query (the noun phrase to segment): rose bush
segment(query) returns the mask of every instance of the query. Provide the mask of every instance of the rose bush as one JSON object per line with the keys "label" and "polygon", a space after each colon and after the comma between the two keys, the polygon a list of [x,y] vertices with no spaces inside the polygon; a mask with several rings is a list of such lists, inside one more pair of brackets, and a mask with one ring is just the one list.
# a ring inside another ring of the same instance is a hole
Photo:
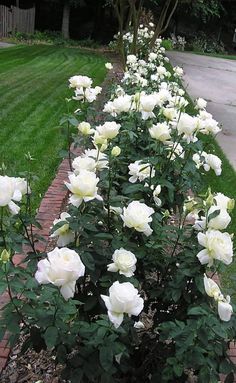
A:
{"label": "rose bush", "polygon": [[[212,194],[210,190],[200,194],[204,172],[213,171],[219,177],[222,171],[221,160],[212,153],[208,153],[201,139],[202,135],[215,135],[220,129],[217,123],[206,110],[207,104],[204,99],[197,99],[194,117],[188,113],[188,101],[180,82],[182,71],[178,66],[172,70],[161,46],[161,39],[157,40],[152,52],[147,52],[147,41],[152,35],[150,28],[142,26],[137,34],[141,56],[128,55],[125,72],[120,85],[112,85],[110,98],[103,107],[103,122],[98,125],[91,106],[100,90],[92,87],[92,80],[84,76],[74,76],[69,79],[69,86],[76,92],[67,103],[74,110],[60,120],[68,139],[67,155],[71,168],[65,183],[70,193],[67,209],[54,224],[51,235],[56,238],[58,247],[49,252],[39,254],[35,249],[35,239],[32,227],[37,224],[31,213],[30,177],[13,182],[3,175],[0,188],[1,230],[1,290],[7,289],[12,300],[6,307],[1,320],[2,336],[6,328],[12,333],[11,342],[21,329],[28,335],[24,348],[33,347],[38,351],[47,347],[56,353],[56,361],[65,365],[62,378],[69,382],[119,383],[160,382],[187,382],[195,376],[200,383],[217,382],[221,374],[225,374],[229,383],[235,369],[227,354],[229,342],[235,338],[235,307],[227,293],[212,278],[215,273],[219,273],[233,261],[233,241],[228,229],[234,201],[221,193]],[[24,242],[31,246],[26,260],[27,269],[14,266],[10,259]],[[75,147],[82,146],[83,152],[76,158],[71,150],[72,139]],[[130,47],[132,37],[128,32],[124,37],[126,49]],[[20,204],[13,212],[9,205],[14,201]]]}

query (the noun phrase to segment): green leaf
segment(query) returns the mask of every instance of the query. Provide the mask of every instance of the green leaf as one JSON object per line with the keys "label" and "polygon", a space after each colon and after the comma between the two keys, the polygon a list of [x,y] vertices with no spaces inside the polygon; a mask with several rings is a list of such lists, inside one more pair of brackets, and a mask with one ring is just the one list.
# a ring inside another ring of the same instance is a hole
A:
{"label": "green leaf", "polygon": [[95,269],[95,263],[93,258],[91,254],[86,252],[87,253],[81,253],[81,258],[83,263],[89,270],[94,271]]}
{"label": "green leaf", "polygon": [[173,368],[174,372],[177,377],[181,377],[181,376],[183,372],[183,367],[180,365],[177,364],[173,366]]}
{"label": "green leaf", "polygon": [[52,348],[56,345],[58,336],[58,331],[57,327],[53,326],[51,326],[47,328],[44,334],[44,338],[48,349]]}
{"label": "green leaf", "polygon": [[104,346],[105,347],[101,347],[99,353],[99,357],[100,363],[103,369],[108,372],[112,367],[113,363],[113,355],[112,351],[110,347]]}
{"label": "green leaf", "polygon": [[207,315],[209,314],[205,309],[200,306],[196,306],[198,307],[193,307],[188,310],[188,315]]}
{"label": "green leaf", "polygon": [[232,367],[230,363],[225,358],[220,364],[220,372],[224,374],[230,374],[228,373],[232,372]]}
{"label": "green leaf", "polygon": [[208,222],[212,219],[216,217],[220,214],[220,209],[218,209],[216,210],[208,216]]}
{"label": "green leaf", "polygon": [[97,233],[99,234],[95,234],[94,237],[102,240],[106,240],[113,239],[113,235],[109,233]]}

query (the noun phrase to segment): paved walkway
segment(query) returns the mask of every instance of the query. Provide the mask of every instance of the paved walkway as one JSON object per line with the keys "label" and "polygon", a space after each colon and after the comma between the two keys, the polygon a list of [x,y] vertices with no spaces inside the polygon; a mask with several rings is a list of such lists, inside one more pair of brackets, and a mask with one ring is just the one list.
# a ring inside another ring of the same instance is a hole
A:
{"label": "paved walkway", "polygon": [[171,51],[166,53],[173,65],[177,65],[183,67],[184,71],[184,81],[187,91],[193,99],[201,97],[208,101],[207,111],[211,113],[216,120],[222,125],[223,131],[217,136],[217,140],[232,164],[236,170],[236,60],[231,60],[193,54],[186,52],[179,52]]}
{"label": "paved walkway", "polygon": [[5,43],[7,42],[1,42],[0,40],[0,48],[4,48],[13,46],[16,44]]}

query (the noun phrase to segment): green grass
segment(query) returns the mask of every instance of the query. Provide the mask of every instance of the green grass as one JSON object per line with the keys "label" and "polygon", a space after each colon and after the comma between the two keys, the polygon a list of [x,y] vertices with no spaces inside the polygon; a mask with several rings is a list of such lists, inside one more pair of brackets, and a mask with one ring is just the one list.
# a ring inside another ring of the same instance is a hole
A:
{"label": "green grass", "polygon": [[1,147],[0,154],[0,165],[3,161],[7,168],[6,174],[16,176],[21,172],[26,170],[27,163],[24,154],[30,152],[35,161],[31,163],[32,172],[40,178],[34,182],[34,189],[36,196],[36,204],[38,204],[54,176],[61,159],[59,158],[58,153],[65,145],[64,139],[58,126],[60,118],[66,110],[65,98],[73,93],[68,88],[68,77],[77,74],[87,75],[93,78],[95,85],[101,83],[104,78],[106,71],[104,65],[105,59],[101,56],[76,49],[51,46],[36,46],[22,46],[0,49],[0,143]]}

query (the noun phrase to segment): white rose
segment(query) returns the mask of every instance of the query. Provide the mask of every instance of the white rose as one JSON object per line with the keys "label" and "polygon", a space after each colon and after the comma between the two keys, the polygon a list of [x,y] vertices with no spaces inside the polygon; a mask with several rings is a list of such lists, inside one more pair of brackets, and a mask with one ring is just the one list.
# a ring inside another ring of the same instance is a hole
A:
{"label": "white rose", "polygon": [[229,302],[229,298],[228,301],[218,301],[218,313],[221,320],[224,321],[228,322],[231,318],[232,312],[233,314],[233,309]]}
{"label": "white rose", "polygon": [[129,170],[129,175],[131,175],[130,179],[129,177],[129,182],[134,183],[138,180],[141,182],[146,179],[151,177],[151,178],[155,176],[155,171],[153,168],[151,172],[151,167],[149,163],[142,163],[142,161],[140,160],[138,160],[128,166]]}
{"label": "white rose", "polygon": [[51,234],[51,238],[57,237],[58,236],[57,242],[57,246],[62,247],[64,247],[70,243],[74,241],[75,236],[73,232],[70,230],[68,221],[66,220],[71,217],[69,213],[63,212],[62,214],[61,212],[60,218],[53,221],[53,225],[55,225],[61,222],[65,222],[65,224],[64,225],[60,227]]}
{"label": "white rose", "polygon": [[234,199],[231,199],[223,194],[224,193],[217,193],[214,197],[215,202],[216,200],[216,204],[219,208],[228,210],[232,210],[234,207]]}
{"label": "white rose", "polygon": [[27,193],[27,183],[25,179],[5,176],[0,176],[0,206],[5,207],[3,206],[8,206],[9,209],[12,215],[15,215],[19,213],[20,209],[20,207],[13,201],[20,202],[23,196],[23,195]]}
{"label": "white rose", "polygon": [[162,76],[164,76],[166,73],[167,72],[165,67],[163,66],[158,66],[156,69],[157,73]]}
{"label": "white rose", "polygon": [[214,170],[214,171],[217,176],[221,175],[222,169],[221,167],[222,163],[222,162],[218,156],[211,154],[207,154],[206,159],[206,164],[204,165],[204,169],[207,171],[209,171],[210,168]]}
{"label": "white rose", "polygon": [[120,155],[121,151],[120,147],[116,146],[115,145],[112,149],[111,154],[113,157],[116,157]]}
{"label": "white rose", "polygon": [[164,108],[163,110],[163,114],[166,118],[168,120],[172,121],[176,118],[177,114],[176,110],[173,108]]}
{"label": "white rose", "polygon": [[171,131],[168,124],[165,122],[161,123],[157,123],[156,125],[152,125],[152,126],[149,130],[149,132],[152,138],[153,138],[164,143],[165,142],[170,139],[171,139],[170,133]]}
{"label": "white rose", "polygon": [[161,185],[157,185],[153,192],[153,197],[154,201],[157,206],[161,206],[161,199],[158,197],[161,192]]}
{"label": "white rose", "polygon": [[153,110],[155,108],[156,104],[156,98],[151,94],[149,95],[141,95],[140,99],[140,103],[139,110],[141,111],[142,117],[143,120],[147,120],[149,118],[155,117],[155,113],[154,115]]}
{"label": "white rose", "polygon": [[178,133],[179,135],[183,134],[183,138],[188,142],[186,143],[194,142],[197,140],[195,134],[197,130],[198,126],[197,125],[197,118],[191,116],[186,113],[182,113],[179,119],[177,126]]}
{"label": "white rose", "polygon": [[156,60],[157,58],[157,53],[153,52],[150,52],[149,56],[149,60],[152,61]]}
{"label": "white rose", "polygon": [[208,296],[214,298],[217,302],[219,298],[222,298],[222,294],[219,287],[216,282],[215,282],[210,278],[207,277],[205,273],[204,276],[204,286],[206,293]]}
{"label": "white rose", "polygon": [[93,143],[95,147],[98,147],[101,152],[105,151],[107,149],[108,143],[107,139],[103,136],[98,133],[98,131],[95,131],[95,133],[93,137]]}
{"label": "white rose", "polygon": [[82,170],[87,170],[92,172],[96,171],[96,161],[92,158],[85,156],[79,156],[74,159],[72,163],[72,166],[74,170],[74,172],[77,176],[81,171]]}
{"label": "white rose", "polygon": [[198,233],[198,241],[201,246],[205,247],[205,249],[200,251],[197,256],[201,264],[208,264],[210,267],[213,263],[214,259],[221,261],[228,266],[232,262],[233,252],[233,246],[231,236],[227,233],[223,233],[217,230],[208,229],[206,233]]}
{"label": "white rose", "polygon": [[205,134],[207,135],[211,133],[211,134],[215,135],[219,133],[222,129],[218,126],[218,122],[212,118],[208,118],[208,119],[201,120],[201,123],[199,119],[200,129],[201,133]]}
{"label": "white rose", "polygon": [[215,217],[210,219],[208,223],[208,228],[214,229],[217,230],[224,230],[228,226],[231,221],[231,218],[226,209],[219,209],[219,207],[217,206],[212,206],[208,211],[208,217],[213,213],[218,210],[220,210],[219,214]]}
{"label": "white rose", "polygon": [[55,248],[54,250],[48,253],[48,259],[44,259],[38,262],[38,269],[35,275],[36,280],[41,284],[46,284],[51,283],[56,286],[60,287],[60,291],[65,300],[67,300],[74,296],[75,291],[75,287],[76,281],[79,277],[84,276],[85,271],[85,267],[82,262],[78,254],[73,250],[66,248]]}
{"label": "white rose", "polygon": [[117,113],[118,114],[123,112],[127,112],[131,110],[132,98],[130,95],[128,95],[124,94],[126,95],[120,96],[118,97],[113,100],[113,106],[115,113]]}
{"label": "white rose", "polygon": [[113,69],[113,65],[109,62],[105,63],[105,65],[106,69],[110,70]]}
{"label": "white rose", "polygon": [[70,183],[66,182],[65,183],[65,184],[70,191],[71,191],[72,195],[69,200],[71,204],[77,207],[79,207],[83,201],[86,202],[90,201],[96,198],[100,201],[102,201],[102,197],[97,194],[98,189],[97,184],[99,182],[99,178],[96,178],[96,174],[92,172],[85,170],[81,170],[81,172],[77,176],[74,174],[69,175],[69,179]]}
{"label": "white rose", "polygon": [[85,91],[85,95],[84,93],[86,100],[90,103],[91,103],[95,101],[97,97],[97,95],[101,93],[102,89],[102,88],[98,86],[94,88],[87,88]]}
{"label": "white rose", "polygon": [[96,127],[96,129],[99,134],[100,135],[107,139],[112,139],[116,137],[118,135],[121,125],[113,121],[109,121],[107,122],[106,122],[102,125]]}
{"label": "white rose", "polygon": [[84,135],[90,135],[94,133],[94,129],[91,129],[91,125],[87,122],[81,122],[78,126],[78,128],[79,132],[83,134]]}
{"label": "white rose", "polygon": [[183,74],[183,69],[181,67],[177,66],[173,68],[175,74],[179,77],[181,77]]}
{"label": "white rose", "polygon": [[134,254],[133,253],[122,248],[118,249],[120,250],[115,250],[112,257],[113,263],[109,264],[107,267],[109,272],[115,272],[119,271],[119,273],[125,275],[126,277],[130,277],[134,275],[134,271],[136,270],[136,264],[137,260]]}
{"label": "white rose", "polygon": [[94,159],[96,162],[96,168],[99,172],[100,171],[103,169],[108,167],[107,155],[101,152],[96,149],[86,149],[85,152],[84,157],[88,157]]}
{"label": "white rose", "polygon": [[103,112],[111,114],[114,117],[118,116],[117,115],[117,113],[116,113],[114,105],[112,101],[109,101],[104,105]]}
{"label": "white rose", "polygon": [[207,101],[202,98],[198,98],[197,100],[196,98],[196,108],[199,109],[205,109],[207,105]]}
{"label": "white rose", "polygon": [[120,326],[123,320],[125,312],[129,316],[133,315],[138,316],[142,310],[144,305],[143,299],[139,296],[138,291],[130,282],[119,283],[117,280],[109,289],[109,296],[101,295],[101,297],[105,303],[106,307],[108,311],[108,315],[110,320],[117,329]]}
{"label": "white rose", "polygon": [[131,64],[136,63],[137,59],[138,58],[134,55],[128,55],[127,58],[127,64]]}
{"label": "white rose", "polygon": [[77,75],[79,76],[74,76],[69,79],[70,87],[73,88],[87,88],[91,87],[92,83],[92,79],[86,76]]}
{"label": "white rose", "polygon": [[154,209],[153,209],[149,207],[145,204],[138,201],[132,201],[128,206],[128,207],[123,209],[123,215],[121,215],[121,217],[124,223],[124,226],[126,226],[130,228],[133,228],[139,232],[143,232],[146,236],[151,236],[152,232],[153,231],[149,225],[150,222],[152,222],[152,218],[150,216],[155,213]]}

